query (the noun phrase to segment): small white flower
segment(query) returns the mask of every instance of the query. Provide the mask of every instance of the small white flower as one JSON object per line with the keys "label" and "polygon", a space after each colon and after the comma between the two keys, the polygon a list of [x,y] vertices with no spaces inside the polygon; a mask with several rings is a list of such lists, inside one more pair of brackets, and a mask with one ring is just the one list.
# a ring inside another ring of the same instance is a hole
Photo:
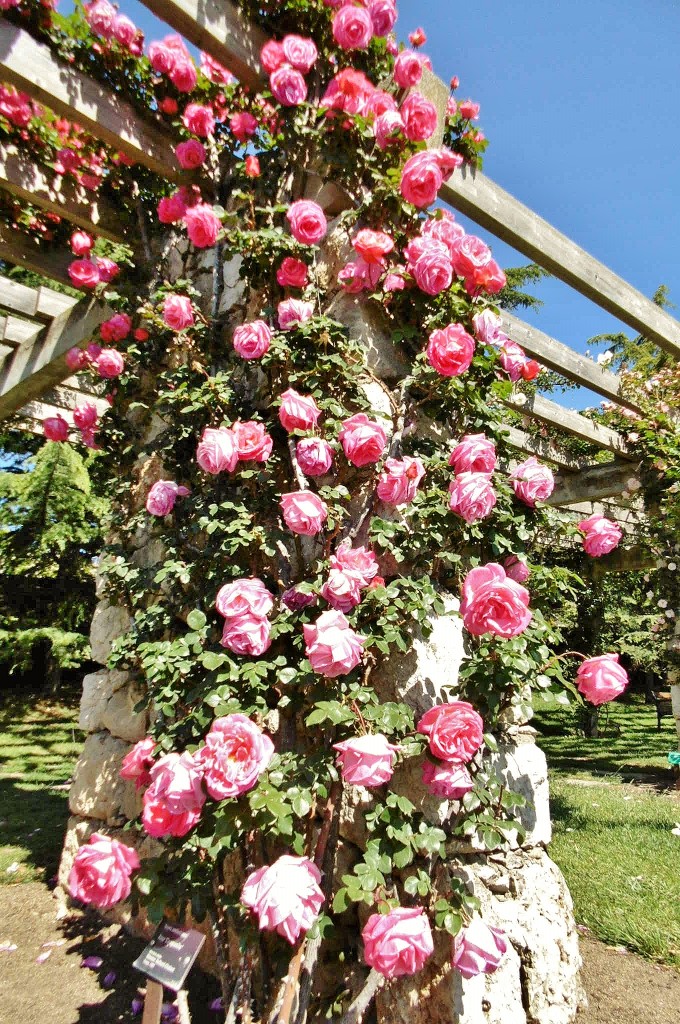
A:
{"label": "small white flower", "polygon": [[654,592],[653,591],[649,591],[646,593],[646,597],[648,600],[652,600],[654,596]]}
{"label": "small white flower", "polygon": [[609,350],[604,352],[597,355],[597,363],[600,365],[605,366],[610,363],[613,358],[613,353]]}
{"label": "small white flower", "polygon": [[675,828],[671,829],[671,834],[680,837],[680,823],[676,823],[676,824]]}
{"label": "small white flower", "polygon": [[665,613],[666,618],[670,619],[674,619],[675,618],[675,614],[674,610],[670,609],[667,609]]}
{"label": "small white flower", "polygon": [[677,568],[677,564],[674,562],[670,562],[667,567],[669,571],[674,572]]}
{"label": "small white flower", "polygon": [[669,602],[665,599],[661,599],[657,602],[657,606],[662,609],[668,608],[667,607]]}

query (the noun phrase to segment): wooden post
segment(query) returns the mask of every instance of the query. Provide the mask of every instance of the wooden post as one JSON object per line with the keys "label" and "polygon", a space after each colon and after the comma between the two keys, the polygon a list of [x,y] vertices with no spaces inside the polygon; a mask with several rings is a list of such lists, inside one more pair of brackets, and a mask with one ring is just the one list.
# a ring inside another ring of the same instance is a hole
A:
{"label": "wooden post", "polygon": [[161,1017],[163,998],[163,986],[159,983],[147,978],[142,1024],[159,1024]]}

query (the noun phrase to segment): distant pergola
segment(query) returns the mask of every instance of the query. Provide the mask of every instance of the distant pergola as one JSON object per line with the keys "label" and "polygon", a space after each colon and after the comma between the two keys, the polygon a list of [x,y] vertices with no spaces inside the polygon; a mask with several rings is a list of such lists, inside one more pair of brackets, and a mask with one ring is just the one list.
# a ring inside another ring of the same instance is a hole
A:
{"label": "distant pergola", "polygon": [[[440,200],[499,238],[676,358],[680,357],[680,323],[479,171],[457,168],[440,190]],[[17,413],[25,425],[74,407],[84,386],[71,375],[64,358],[69,347],[84,346],[111,311],[91,299],[74,300],[47,288],[32,289],[0,277],[0,368],[0,420]],[[174,149],[176,141],[162,124],[143,118],[112,91],[58,60],[46,46],[8,22],[0,22],[0,77],[58,113],[82,125],[93,136],[169,181],[186,184],[193,179],[178,166]],[[629,497],[639,486],[639,467],[624,438],[617,432],[539,395],[529,398],[518,391],[505,401],[509,408],[560,433],[581,439],[613,456],[604,463],[576,457],[556,441],[539,438],[509,425],[509,441],[518,451],[538,455],[558,468],[557,485],[550,503],[585,514],[600,510],[632,530],[642,513],[640,501]],[[151,11],[179,33],[233,71],[242,82],[255,90],[266,84],[259,62],[259,52],[267,37],[227,0],[142,0]],[[13,150],[0,153],[0,188],[93,233],[119,242],[134,241],[122,228],[118,210]],[[550,369],[627,410],[640,411],[634,397],[624,395],[619,376],[508,312],[502,313],[503,329],[531,356]],[[4,228],[0,230],[0,260],[28,268],[49,279],[68,283],[69,252],[45,250],[26,236]],[[429,144],[440,146],[449,87],[429,71],[419,86],[440,111],[440,128]],[[635,545],[599,560],[609,571],[645,568],[655,564]],[[343,194],[331,184],[324,184],[315,198],[334,213],[343,208]],[[680,685],[674,685],[674,712],[680,739]]]}

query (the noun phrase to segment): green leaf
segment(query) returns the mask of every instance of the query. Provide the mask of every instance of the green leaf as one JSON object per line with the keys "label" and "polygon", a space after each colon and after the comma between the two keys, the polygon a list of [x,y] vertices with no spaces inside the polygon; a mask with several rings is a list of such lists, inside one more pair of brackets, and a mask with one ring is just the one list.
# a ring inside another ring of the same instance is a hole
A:
{"label": "green leaf", "polygon": [[190,629],[197,631],[201,629],[205,626],[207,620],[205,614],[198,609],[194,609],[189,614],[186,621]]}

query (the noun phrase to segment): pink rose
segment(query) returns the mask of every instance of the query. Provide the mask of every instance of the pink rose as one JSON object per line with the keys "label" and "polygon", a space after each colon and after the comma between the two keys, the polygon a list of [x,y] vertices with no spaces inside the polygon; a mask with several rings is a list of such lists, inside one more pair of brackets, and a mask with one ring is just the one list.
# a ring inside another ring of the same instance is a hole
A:
{"label": "pink rose", "polygon": [[384,735],[377,734],[356,737],[334,744],[332,748],[339,752],[338,763],[341,769],[343,781],[350,784],[368,788],[380,786],[388,781],[393,773],[393,767],[399,748],[390,743]]}
{"label": "pink rose", "polygon": [[241,902],[256,914],[260,930],[275,931],[293,945],[302,932],[307,932],[314,922],[324,902],[324,896],[319,886],[321,879],[320,871],[312,861],[305,857],[283,855],[272,865],[259,868],[250,874],[242,888]]}
{"label": "pink rose", "polygon": [[397,18],[397,12],[395,0],[368,0],[368,8],[370,13],[374,35],[383,38],[387,36],[395,25]]}
{"label": "pink rose", "polygon": [[354,631],[343,613],[337,610],[329,610],[321,614],[314,624],[303,625],[305,652],[314,672],[332,678],[349,673],[361,662],[363,645],[366,638]]}
{"label": "pink rose", "polygon": [[202,138],[206,138],[214,134],[215,128],[215,120],[212,108],[196,103],[191,103],[187,105],[182,116],[182,121],[188,131]]}
{"label": "pink rose", "polygon": [[433,104],[417,91],[413,91],[406,98],[402,104],[400,111],[405,127],[405,134],[410,141],[423,141],[428,139],[433,135],[437,125],[437,110]]}
{"label": "pink rose", "polygon": [[305,490],[283,494],[280,500],[284,522],[289,529],[295,533],[307,536],[313,536],[321,532],[328,516],[328,508],[325,502],[314,492]]}
{"label": "pink rose", "polygon": [[200,68],[203,74],[213,83],[228,86],[236,83],[237,80],[230,70],[222,65],[217,61],[207,52],[201,51],[200,58]]}
{"label": "pink rose", "polygon": [[73,347],[67,351],[65,358],[66,366],[73,371],[80,371],[86,369],[89,364],[89,359],[87,353],[83,350],[77,347]]}
{"label": "pink rose", "polygon": [[451,285],[453,274],[452,264],[447,248],[444,243],[434,240],[422,240],[428,243],[418,248],[419,256],[408,266],[420,290],[435,297]]}
{"label": "pink rose", "polygon": [[352,4],[345,4],[333,17],[332,24],[333,38],[343,50],[366,49],[370,44],[373,34],[373,27],[370,14],[365,8],[357,7]]}
{"label": "pink rose", "polygon": [[293,257],[285,257],[277,271],[277,282],[283,287],[287,287],[304,288],[308,282],[308,269],[306,264],[302,261]]}
{"label": "pink rose", "polygon": [[307,87],[305,79],[301,72],[284,64],[270,75],[270,87],[273,95],[283,106],[292,107],[301,103],[307,98]]}
{"label": "pink rose", "polygon": [[423,762],[422,771],[422,781],[429,791],[435,796],[451,800],[459,800],[474,788],[474,784],[465,764],[454,761],[439,763],[427,759]]}
{"label": "pink rose", "polygon": [[371,914],[362,931],[365,962],[383,976],[390,978],[416,974],[435,950],[429,921],[422,908],[399,908],[390,910],[387,914]]}
{"label": "pink rose", "polygon": [[157,213],[160,222],[165,224],[177,222],[183,218],[187,210],[187,205],[181,190],[167,197],[162,197],[157,206]]}
{"label": "pink rose", "polygon": [[43,420],[43,432],[47,440],[58,442],[63,442],[68,439],[69,429],[69,423],[60,415],[52,417],[48,417]]}
{"label": "pink rose", "polygon": [[171,71],[169,76],[178,91],[185,93],[192,93],[197,83],[198,78],[196,69],[193,63],[190,59],[178,59]]}
{"label": "pink rose", "polygon": [[362,467],[380,461],[386,445],[386,432],[380,424],[369,419],[365,413],[358,413],[342,422],[339,438],[348,461],[356,467]]}
{"label": "pink rose", "polygon": [[258,618],[265,618],[271,611],[273,607],[273,597],[260,578],[242,578],[234,581],[221,587],[215,601],[215,606],[219,614],[226,618],[233,618],[249,615]]}
{"label": "pink rose", "polygon": [[131,874],[140,868],[139,857],[135,850],[116,840],[95,831],[90,837],[88,843],[80,847],[75,855],[69,876],[68,887],[71,895],[84,903],[93,905],[103,910],[108,909],[129,896],[131,889]]}
{"label": "pink rose", "polygon": [[402,171],[400,186],[401,194],[407,201],[420,208],[428,206],[435,200],[443,182],[443,174],[436,156],[430,151],[424,151],[415,154],[408,159]]}
{"label": "pink rose", "polygon": [[222,226],[221,222],[209,204],[200,203],[192,207],[188,208],[184,216],[184,220],[191,243],[198,248],[206,248],[215,244]]}
{"label": "pink rose", "polygon": [[254,115],[247,112],[237,112],[230,117],[229,126],[232,133],[238,141],[244,143],[255,134],[258,128],[258,122]]}
{"label": "pink rose", "polygon": [[113,28],[117,13],[115,7],[106,0],[94,0],[96,1],[85,6],[84,11],[85,17],[92,32],[105,38],[109,38],[112,34]]}
{"label": "pink rose", "polygon": [[516,343],[505,337],[501,344],[499,355],[499,360],[502,367],[508,374],[512,382],[518,381],[522,376],[524,367],[528,360],[524,350]]}
{"label": "pink rose", "polygon": [[244,168],[246,176],[253,178],[261,175],[261,169],[258,157],[251,154],[251,155],[246,156],[244,163]]}
{"label": "pink rose", "polygon": [[395,59],[393,75],[395,83],[401,88],[410,88],[418,84],[422,78],[424,63],[421,55],[409,50],[402,50]]}
{"label": "pink rose", "polygon": [[206,472],[213,475],[223,472],[234,472],[238,461],[238,454],[236,440],[233,431],[227,428],[208,428],[204,429],[202,437],[197,448],[196,456],[199,466]]}
{"label": "pink rose", "polygon": [[509,477],[515,493],[518,498],[530,507],[534,507],[537,501],[546,501],[553,492],[555,484],[553,473],[548,467],[538,462],[537,458],[532,456],[516,467]]}
{"label": "pink rose", "polygon": [[444,210],[437,210],[434,216],[425,221],[421,229],[421,237],[433,239],[443,243],[446,247],[451,258],[460,240],[465,234],[464,230],[461,225],[456,222],[453,214]]}
{"label": "pink rose", "polygon": [[73,416],[74,425],[81,430],[94,427],[98,418],[97,406],[92,402],[85,402],[74,409],[72,414]]}
{"label": "pink rose", "polygon": [[426,472],[421,459],[406,456],[400,460],[387,458],[383,467],[377,489],[377,494],[380,500],[387,504],[395,506],[401,506],[411,502],[415,496],[420,481]]}
{"label": "pink rose", "polygon": [[416,46],[424,45],[427,40],[426,32],[421,27],[419,27],[411,32],[408,37],[411,45]]}
{"label": "pink rose", "polygon": [[345,112],[349,114],[366,114],[368,102],[375,92],[375,88],[365,74],[353,68],[345,68],[336,74],[328,85],[319,106]]}
{"label": "pink rose", "polygon": [[318,204],[310,200],[298,200],[290,205],[286,217],[289,222],[292,234],[297,241],[305,245],[312,245],[318,243],[327,233],[327,221],[322,209]]}
{"label": "pink rose", "polygon": [[435,330],[430,334],[427,349],[428,360],[437,372],[444,376],[457,376],[467,371],[474,357],[475,345],[474,339],[467,333],[461,324],[451,324],[444,328]]}
{"label": "pink rose", "polygon": [[268,40],[262,47],[260,53],[260,62],[264,71],[270,74],[279,68],[287,59],[284,52],[282,43],[275,40]]}
{"label": "pink rose", "polygon": [[597,706],[617,698],[624,692],[630,682],[625,670],[619,663],[619,655],[610,653],[585,660],[579,667],[576,677],[577,687],[590,703]]}
{"label": "pink rose", "polygon": [[338,281],[346,292],[350,294],[357,294],[369,288],[374,288],[382,273],[381,265],[367,263],[363,258],[359,258],[355,261],[350,261],[342,268],[337,277]]}
{"label": "pink rose", "polygon": [[396,111],[387,111],[376,118],[374,125],[374,133],[378,147],[384,151],[388,146],[400,140],[403,136],[404,123],[401,115]]}
{"label": "pink rose", "polygon": [[131,20],[124,15],[117,14],[112,25],[112,35],[121,46],[127,49],[131,47],[137,38],[138,34],[137,28]]}
{"label": "pink rose", "polygon": [[508,577],[500,563],[489,563],[473,569],[468,573],[463,583],[460,610],[465,628],[474,635],[480,636],[490,633],[506,639],[519,635],[527,628],[533,617],[528,608],[530,596],[526,589]]}
{"label": "pink rose", "polygon": [[308,437],[300,440],[296,447],[296,455],[300,468],[306,476],[315,477],[327,474],[333,467],[333,449],[324,439],[313,437]]}
{"label": "pink rose", "polygon": [[318,54],[317,47],[312,39],[289,33],[282,41],[282,48],[285,59],[291,66],[304,74],[309,72],[317,60]]}
{"label": "pink rose", "polygon": [[396,112],[398,108],[395,98],[389,93],[381,89],[376,89],[367,101],[366,110],[367,115],[377,117],[388,112]]}
{"label": "pink rose", "polygon": [[305,593],[298,587],[287,588],[281,596],[282,603],[290,610],[294,612],[300,611],[316,603],[317,599],[316,595],[312,593]]}
{"label": "pink rose", "polygon": [[389,235],[381,231],[376,231],[368,229],[361,229],[352,241],[353,248],[364,261],[370,264],[383,264],[385,256],[394,249],[394,241]]}
{"label": "pink rose", "polygon": [[114,343],[125,339],[128,335],[131,329],[132,323],[130,316],[123,313],[117,313],[100,325],[100,333],[103,340],[108,343]]}
{"label": "pink rose", "polygon": [[187,296],[175,294],[170,294],[165,297],[162,312],[164,322],[168,328],[174,331],[179,332],[193,325],[195,321],[191,299]]}
{"label": "pink rose", "polygon": [[124,757],[119,774],[121,778],[131,781],[135,781],[137,790],[144,787],[151,781],[150,770],[154,762],[154,755],[156,743],[153,737],[148,736],[135,744],[130,752]]}
{"label": "pink rose", "polygon": [[530,577],[531,572],[526,562],[513,553],[504,559],[503,566],[508,577],[518,583],[524,583]]}
{"label": "pink rose", "polygon": [[206,796],[202,786],[202,767],[195,757],[188,752],[163,755],[150,769],[151,784],[143,796],[142,825],[147,833],[157,839],[169,835],[180,837],[185,835],[198,823]]}
{"label": "pink rose", "polygon": [[488,517],[496,506],[497,499],[489,478],[485,473],[462,472],[449,484],[449,509],[461,517],[467,524],[472,524]]}
{"label": "pink rose", "polygon": [[265,321],[257,320],[249,323],[237,326],[234,332],[233,341],[234,350],[242,358],[248,360],[259,359],[269,350],[271,339],[271,330]]}
{"label": "pink rose", "polygon": [[95,367],[100,377],[107,379],[112,379],[120,375],[124,371],[125,362],[124,358],[120,353],[113,349],[102,349],[95,363]]}
{"label": "pink rose", "polygon": [[86,232],[82,230],[76,230],[71,236],[70,241],[70,245],[73,253],[78,256],[88,256],[93,246],[94,242],[93,238]]}
{"label": "pink rose", "polygon": [[179,38],[170,36],[162,41],[155,41],[150,44],[148,52],[149,61],[154,71],[160,74],[168,75],[173,69],[177,60],[177,50],[174,46],[168,45],[170,40]]}
{"label": "pink rose", "polygon": [[497,346],[508,340],[501,328],[501,319],[499,315],[488,309],[486,309],[481,312],[474,315],[472,319],[475,335],[480,342],[484,344]]}
{"label": "pink rose", "polygon": [[273,444],[273,440],[262,423],[254,421],[237,421],[232,428],[237,450],[238,459],[242,461],[249,461],[266,462],[271,454]]}
{"label": "pink rose", "polygon": [[196,139],[192,139],[179,143],[176,148],[176,154],[181,167],[188,170],[198,168],[205,162],[206,156],[206,150],[204,145]]}
{"label": "pink rose", "polygon": [[482,973],[494,973],[507,949],[507,941],[503,931],[486,925],[480,917],[475,919],[454,938],[452,965],[465,978],[471,978]]}
{"label": "pink rose", "polygon": [[296,430],[311,430],[315,428],[321,412],[312,396],[302,395],[290,387],[281,397],[281,404],[278,415],[282,426],[289,432]]}
{"label": "pink rose", "polygon": [[189,491],[186,487],[180,486],[170,480],[160,480],[153,484],[148,493],[146,503],[146,509],[150,514],[161,517],[168,515],[173,510],[177,497],[189,495]]}
{"label": "pink rose", "polygon": [[321,590],[322,597],[334,608],[343,612],[349,611],[361,602],[361,593],[362,579],[350,570],[345,570],[338,568],[331,568],[328,578]]}
{"label": "pink rose", "polygon": [[453,467],[456,474],[467,472],[478,474],[484,474],[491,475],[496,467],[496,445],[482,433],[479,434],[465,435],[453,450],[449,458],[449,465]]}
{"label": "pink rose", "polygon": [[606,555],[617,547],[623,536],[623,531],[616,523],[606,518],[600,513],[596,513],[578,523],[578,530],[584,534],[583,541],[583,548],[588,555],[595,557]]}
{"label": "pink rose", "polygon": [[69,277],[76,288],[95,289],[101,280],[98,264],[88,259],[80,259],[74,261],[69,265],[68,270]]}
{"label": "pink rose", "polygon": [[331,567],[350,572],[359,578],[362,587],[366,586],[377,576],[379,569],[378,563],[373,553],[362,546],[353,549],[349,541],[345,541],[330,558]]}
{"label": "pink rose", "polygon": [[281,301],[277,308],[277,314],[279,326],[283,331],[291,330],[303,324],[313,317],[314,313],[314,306],[312,302],[308,302],[298,299],[291,298]]}
{"label": "pink rose", "polygon": [[96,257],[96,263],[100,281],[105,283],[109,283],[118,275],[120,268],[116,262],[106,257]]}
{"label": "pink rose", "polygon": [[458,111],[462,117],[468,120],[477,119],[480,111],[480,104],[468,99],[458,102]]}
{"label": "pink rose", "polygon": [[271,646],[270,631],[270,622],[265,618],[261,618],[247,613],[242,615],[225,619],[222,636],[220,642],[222,646],[237,654],[257,657],[264,653]]}
{"label": "pink rose", "polygon": [[454,267],[458,276],[466,278],[472,277],[476,271],[487,265],[492,259],[491,249],[480,239],[473,235],[465,235],[461,240],[454,255]]}
{"label": "pink rose", "polygon": [[453,701],[430,708],[421,718],[417,726],[417,731],[427,736],[431,753],[442,761],[466,763],[472,759],[483,743],[483,720],[470,703],[463,701]]}
{"label": "pink rose", "polygon": [[203,767],[204,779],[208,793],[215,801],[237,797],[253,788],[257,783],[260,776],[267,768],[274,754],[274,746],[270,738],[249,718],[238,713],[215,719],[205,740],[205,745],[197,752],[196,757]]}

